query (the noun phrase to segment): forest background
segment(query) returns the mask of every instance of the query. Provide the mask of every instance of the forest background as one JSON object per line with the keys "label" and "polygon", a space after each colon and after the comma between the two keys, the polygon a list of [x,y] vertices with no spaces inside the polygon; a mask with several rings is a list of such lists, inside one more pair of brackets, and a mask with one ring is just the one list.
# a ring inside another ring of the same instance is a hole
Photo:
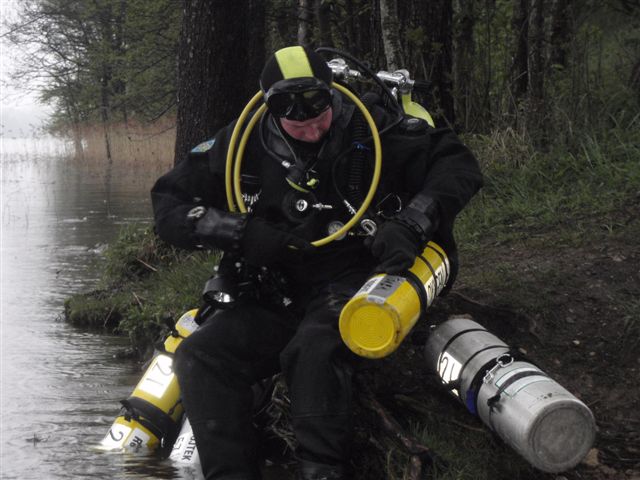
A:
{"label": "forest background", "polygon": [[[640,337],[640,94],[640,0],[224,0],[24,0],[18,20],[7,28],[7,38],[20,52],[21,63],[14,74],[15,81],[36,86],[42,99],[55,107],[48,129],[73,141],[76,160],[103,168],[116,162],[138,166],[183,161],[187,152],[236,117],[258,88],[258,75],[270,52],[294,44],[341,48],[378,69],[406,68],[414,78],[431,82],[430,92],[416,95],[441,125],[451,125],[473,149],[485,170],[486,186],[463,213],[456,225],[463,267],[454,291],[432,309],[435,320],[452,313],[466,312],[519,346],[593,409],[599,425],[598,442],[586,461],[564,478],[579,479],[638,479],[640,475],[640,400],[637,395]],[[108,251],[103,285],[95,291],[69,299],[66,316],[74,323],[104,327],[129,335],[139,352],[146,352],[182,312],[192,307],[217,257],[176,251],[158,241],[150,229],[129,228]],[[530,469],[463,412],[452,408],[448,397],[407,390],[406,383],[438,387],[416,370],[415,348],[409,345],[389,363],[409,362],[401,375],[388,374],[386,402],[400,416],[402,424],[446,459],[450,467],[433,478],[550,478]],[[355,460],[364,478],[407,478],[409,454],[391,439],[369,442],[363,433],[363,450],[373,450],[377,456]]]}

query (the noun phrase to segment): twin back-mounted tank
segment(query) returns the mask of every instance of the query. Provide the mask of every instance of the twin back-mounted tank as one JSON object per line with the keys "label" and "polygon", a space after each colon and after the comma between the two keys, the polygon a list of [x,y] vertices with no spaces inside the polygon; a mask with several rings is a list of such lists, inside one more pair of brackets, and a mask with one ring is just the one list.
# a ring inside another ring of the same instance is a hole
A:
{"label": "twin back-mounted tank", "polygon": [[425,358],[429,367],[437,372],[440,378],[472,414],[476,415],[500,437],[534,466],[545,472],[561,472],[575,467],[586,455],[594,442],[596,430],[594,417],[589,408],[535,365],[525,359],[497,337],[476,322],[465,318],[452,318],[435,328],[428,339],[425,349]]}

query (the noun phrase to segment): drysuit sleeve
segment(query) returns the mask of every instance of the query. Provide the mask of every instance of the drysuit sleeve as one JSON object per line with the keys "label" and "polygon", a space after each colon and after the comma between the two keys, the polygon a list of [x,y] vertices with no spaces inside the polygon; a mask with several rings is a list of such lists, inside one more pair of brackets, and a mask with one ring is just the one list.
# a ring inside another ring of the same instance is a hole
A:
{"label": "drysuit sleeve", "polygon": [[452,223],[458,214],[483,185],[483,178],[478,162],[473,154],[450,128],[438,128],[429,130],[430,144],[427,163],[428,167],[420,193],[426,197],[432,198],[436,203],[441,220],[445,223]]}
{"label": "drysuit sleeve", "polygon": [[450,128],[427,128],[421,135],[409,135],[404,137],[401,155],[405,157],[402,173],[398,176],[402,177],[400,190],[410,192],[410,199],[405,208],[409,223],[421,224],[420,215],[426,216],[430,222],[441,231],[451,230],[455,218],[478,190],[482,187],[483,178],[476,158]]}
{"label": "drysuit sleeve", "polygon": [[[219,132],[214,138],[197,146],[189,153],[188,158],[158,179],[151,191],[151,195],[156,231],[160,238],[177,247],[188,249],[195,249],[204,246],[226,249],[230,248],[230,243],[225,241],[225,233],[230,235],[229,240],[238,236],[237,230],[242,222],[238,215],[227,212],[224,179],[224,169],[228,141],[234,124],[232,124]],[[215,231],[224,230],[220,241],[205,242],[202,233],[197,231],[198,221],[207,218],[200,229],[206,224]]]}

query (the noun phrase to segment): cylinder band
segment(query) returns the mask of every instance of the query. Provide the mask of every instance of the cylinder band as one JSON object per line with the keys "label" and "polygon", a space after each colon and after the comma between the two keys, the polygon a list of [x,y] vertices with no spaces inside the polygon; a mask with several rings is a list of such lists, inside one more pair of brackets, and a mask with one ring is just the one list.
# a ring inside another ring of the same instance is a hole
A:
{"label": "cylinder band", "polygon": [[408,270],[402,274],[413,288],[418,296],[420,303],[420,308],[421,316],[425,313],[428,307],[428,297],[425,289],[423,284],[417,275],[412,272]]}
{"label": "cylinder band", "polygon": [[[178,432],[178,426],[171,417],[169,413],[165,412],[151,403],[143,399],[136,397],[131,397],[126,400],[122,400],[121,403],[125,410],[125,418],[129,417],[137,421],[157,437],[162,442],[163,439],[168,440],[174,439]],[[175,405],[170,411],[173,412]]]}

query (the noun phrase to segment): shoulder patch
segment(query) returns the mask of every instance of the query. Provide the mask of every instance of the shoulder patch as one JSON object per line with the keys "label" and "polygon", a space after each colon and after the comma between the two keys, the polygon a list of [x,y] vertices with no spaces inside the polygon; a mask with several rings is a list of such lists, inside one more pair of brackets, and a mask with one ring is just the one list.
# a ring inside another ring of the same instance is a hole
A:
{"label": "shoulder patch", "polygon": [[203,153],[211,149],[215,142],[215,139],[211,139],[209,140],[204,142],[198,145],[192,149],[190,153]]}

